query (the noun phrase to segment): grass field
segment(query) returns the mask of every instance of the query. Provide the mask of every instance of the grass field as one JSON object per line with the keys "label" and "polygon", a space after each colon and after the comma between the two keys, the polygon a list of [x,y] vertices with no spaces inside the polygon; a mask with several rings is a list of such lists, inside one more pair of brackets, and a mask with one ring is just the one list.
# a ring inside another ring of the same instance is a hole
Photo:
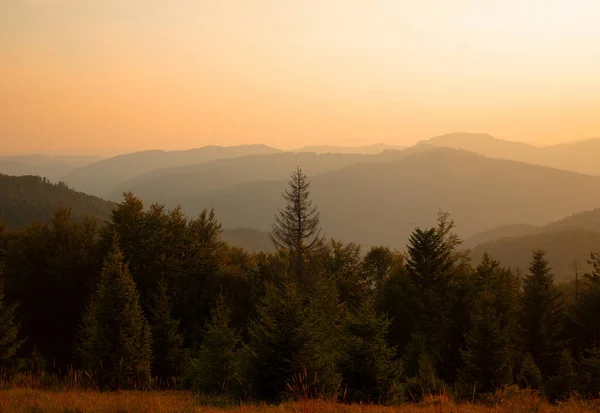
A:
{"label": "grass field", "polygon": [[311,400],[274,406],[251,404],[234,407],[222,407],[210,406],[205,400],[201,400],[189,393],[183,392],[128,392],[106,393],[82,390],[51,391],[13,388],[0,391],[0,413],[82,413],[91,412],[114,413],[160,413],[191,412],[216,413],[220,412],[243,413],[314,413],[318,412],[331,413],[462,413],[564,412],[569,413],[600,412],[600,404],[595,402],[571,401],[555,406],[550,405],[535,395],[528,395],[500,401],[496,405],[472,404],[468,403],[456,404],[442,396],[432,397],[418,404],[406,404],[392,407],[353,405]]}

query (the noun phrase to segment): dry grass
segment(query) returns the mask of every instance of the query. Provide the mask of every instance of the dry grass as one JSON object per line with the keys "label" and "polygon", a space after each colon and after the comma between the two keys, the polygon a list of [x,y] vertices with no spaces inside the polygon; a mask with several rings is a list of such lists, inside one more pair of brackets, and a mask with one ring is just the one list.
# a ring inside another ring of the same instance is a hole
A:
{"label": "dry grass", "polygon": [[212,407],[186,392],[132,392],[102,393],[84,390],[49,391],[17,388],[0,391],[0,413],[84,413],[91,412],[114,413],[153,413],[189,412],[218,413],[222,412],[239,413],[373,413],[478,413],[560,412],[571,413],[600,412],[600,403],[572,401],[556,406],[551,406],[536,395],[529,395],[505,401],[496,406],[465,404],[457,404],[442,396],[432,397],[419,404],[406,404],[394,407],[351,405],[309,400],[295,403],[288,403],[276,406],[246,404],[242,406],[229,408]]}

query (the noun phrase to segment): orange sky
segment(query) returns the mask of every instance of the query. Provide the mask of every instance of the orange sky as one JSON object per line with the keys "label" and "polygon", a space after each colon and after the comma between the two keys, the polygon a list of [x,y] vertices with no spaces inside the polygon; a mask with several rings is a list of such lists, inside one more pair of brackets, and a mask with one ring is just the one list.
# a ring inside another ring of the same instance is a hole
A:
{"label": "orange sky", "polygon": [[297,0],[0,0],[0,153],[35,152],[107,152],[118,149],[180,149],[212,144],[228,145],[260,142],[283,148],[314,144],[361,145],[382,141],[399,145],[453,131],[487,132],[501,138],[545,144],[600,136],[600,0]]}

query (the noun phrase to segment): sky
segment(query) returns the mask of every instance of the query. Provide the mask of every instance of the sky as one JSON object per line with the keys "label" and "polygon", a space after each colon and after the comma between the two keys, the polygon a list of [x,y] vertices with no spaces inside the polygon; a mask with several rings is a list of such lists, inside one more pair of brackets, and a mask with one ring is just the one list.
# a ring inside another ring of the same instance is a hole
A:
{"label": "sky", "polygon": [[112,151],[152,149],[185,149],[210,144],[229,145],[263,143],[285,149],[317,144],[354,146],[384,142],[403,146],[448,132],[478,132],[539,145],[600,137],[600,1],[596,0],[212,0],[0,0],[0,153],[104,153]]}

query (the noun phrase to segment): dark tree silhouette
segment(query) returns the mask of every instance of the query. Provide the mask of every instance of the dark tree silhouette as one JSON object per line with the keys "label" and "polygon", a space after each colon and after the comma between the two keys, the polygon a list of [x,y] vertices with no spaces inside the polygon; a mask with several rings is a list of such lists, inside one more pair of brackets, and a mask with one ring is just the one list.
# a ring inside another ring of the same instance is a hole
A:
{"label": "dark tree silhouette", "polygon": [[295,267],[296,275],[299,280],[303,280],[304,264],[306,255],[322,243],[319,214],[317,207],[313,205],[309,198],[309,192],[310,182],[299,166],[288,182],[289,187],[282,195],[287,204],[285,208],[276,213],[270,237],[276,248],[286,250],[290,253],[295,261]]}

